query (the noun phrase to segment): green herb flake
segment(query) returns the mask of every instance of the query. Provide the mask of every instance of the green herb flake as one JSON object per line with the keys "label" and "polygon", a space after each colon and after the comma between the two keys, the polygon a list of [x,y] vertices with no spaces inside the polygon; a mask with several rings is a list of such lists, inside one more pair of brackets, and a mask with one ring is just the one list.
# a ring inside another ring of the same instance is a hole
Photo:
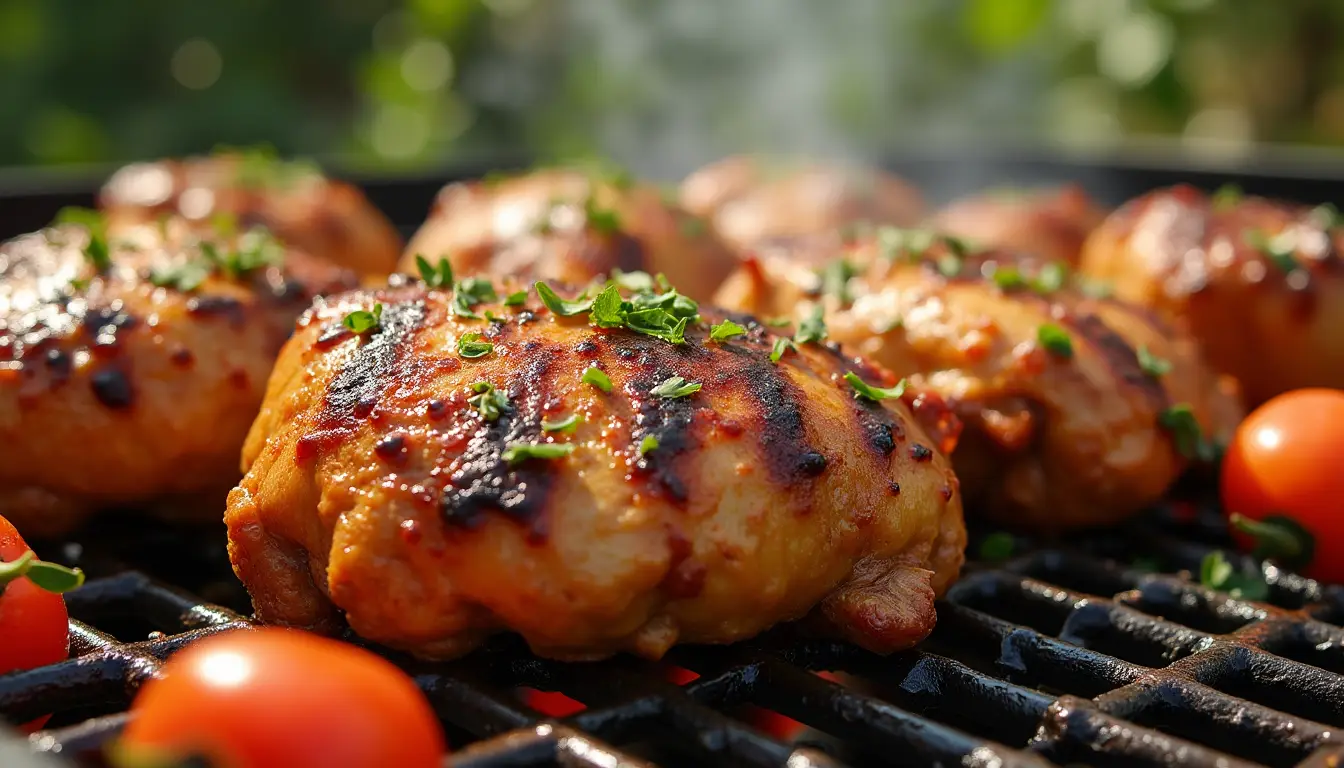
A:
{"label": "green herb flake", "polygon": [[883,256],[889,260],[894,260],[904,254],[912,261],[918,261],[937,240],[936,234],[929,230],[915,229],[905,229],[887,226],[878,229],[876,237],[879,248]]}
{"label": "green herb flake", "polygon": [[1013,536],[1006,532],[999,531],[989,534],[981,541],[979,549],[979,559],[987,562],[996,563],[1003,562],[1012,556],[1016,547],[1016,542]]}
{"label": "green herb flake", "polygon": [[626,314],[623,310],[623,301],[616,285],[608,285],[593,301],[590,310],[589,318],[592,325],[603,328],[622,327],[626,324]]}
{"label": "green herb flake", "polygon": [[608,284],[613,284],[621,289],[636,293],[655,293],[657,289],[655,279],[646,272],[640,271],[625,272],[619,269],[613,269]]}
{"label": "green herb flake", "polygon": [[1274,237],[1269,237],[1262,229],[1252,228],[1244,231],[1243,238],[1246,244],[1254,248],[1281,271],[1285,273],[1291,273],[1300,266],[1295,257],[1296,246],[1294,237],[1291,231],[1286,232]]}
{"label": "green herb flake", "polygon": [[1060,290],[1066,283],[1068,276],[1067,266],[1059,262],[1050,262],[1041,267],[1030,285],[1037,293],[1050,294]]}
{"label": "green herb flake", "polygon": [[964,261],[963,257],[955,253],[948,253],[939,257],[936,262],[936,267],[939,273],[946,278],[954,278],[960,275],[964,266]]}
{"label": "green herb flake", "polygon": [[1223,552],[1215,551],[1206,555],[1201,561],[1200,574],[1200,583],[1204,586],[1214,589],[1221,589],[1232,575],[1233,567],[1227,560]]}
{"label": "green herb flake", "polygon": [[457,345],[459,355],[464,358],[471,359],[483,357],[491,353],[495,347],[492,342],[481,341],[481,333],[471,332],[460,335]]}
{"label": "green herb flake", "polygon": [[1233,598],[1260,601],[1265,600],[1269,594],[1269,588],[1261,573],[1257,571],[1238,571],[1221,551],[1214,551],[1205,556],[1201,561],[1200,574],[1200,583],[1205,587],[1228,592]]}
{"label": "green herb flake", "polygon": [[1142,371],[1147,375],[1153,378],[1159,378],[1170,372],[1172,365],[1170,361],[1153,355],[1146,345],[1140,345],[1136,350],[1139,365]]}
{"label": "green herb flake", "polygon": [[612,392],[612,383],[608,375],[600,369],[596,367],[590,367],[585,370],[580,379],[581,383],[588,384],[606,393]]}
{"label": "green herb flake", "polygon": [[845,259],[836,259],[827,264],[818,274],[821,284],[821,290],[824,295],[832,296],[844,306],[854,301],[849,286],[850,280],[858,275],[859,271],[855,266]]}
{"label": "green herb flake", "polygon": [[1058,325],[1053,323],[1046,323],[1039,326],[1037,335],[1039,343],[1050,354],[1056,357],[1064,359],[1073,358],[1073,349],[1071,339],[1066,331]]}
{"label": "green herb flake", "polygon": [[844,376],[844,380],[849,383],[854,390],[856,398],[861,398],[876,402],[886,399],[899,398],[903,396],[907,385],[906,379],[901,379],[894,387],[888,388],[875,387],[867,383],[853,371],[848,371]]}
{"label": "green herb flake", "polygon": [[109,270],[112,264],[110,247],[107,232],[107,224],[105,216],[100,212],[85,208],[75,207],[66,207],[59,211],[54,222],[58,224],[75,225],[83,228],[86,232],[88,240],[83,249],[84,256],[98,274],[104,274]]}
{"label": "green herb flake", "polygon": [[562,299],[545,282],[537,281],[534,286],[543,304],[553,313],[558,316],[567,317],[590,311],[594,300],[582,298],[570,301]]}
{"label": "green herb flake", "polygon": [[584,214],[589,226],[601,234],[612,235],[619,233],[621,229],[621,224],[619,216],[614,210],[599,208],[596,203],[595,197],[590,194],[585,200],[583,206]]}
{"label": "green herb flake", "polygon": [[654,435],[650,434],[643,437],[638,447],[639,454],[643,456],[655,450],[659,447],[659,441]]}
{"label": "green herb flake", "polygon": [[450,262],[447,258],[441,257],[436,264],[431,264],[423,255],[417,254],[414,259],[423,283],[428,287],[433,288],[446,289],[452,287],[454,280],[453,270]]}
{"label": "green herb flake", "polygon": [[478,411],[484,421],[492,422],[511,409],[511,404],[506,394],[487,381],[476,381],[470,387],[476,394],[468,398],[468,403]]}
{"label": "green herb flake", "polygon": [[543,420],[541,424],[542,430],[546,432],[574,432],[578,425],[583,422],[582,416],[578,414],[572,414],[567,417],[555,421]]}
{"label": "green herb flake", "polygon": [[739,336],[744,335],[747,331],[745,327],[730,320],[726,320],[721,323],[711,326],[709,337],[709,341],[724,341]]}
{"label": "green herb flake", "polygon": [[767,318],[764,322],[767,326],[777,328],[790,326],[792,323],[792,319],[787,316],[779,316],[777,317]]}
{"label": "green herb flake", "polygon": [[522,290],[509,294],[504,300],[504,305],[510,307],[520,306],[525,304],[528,294],[526,290]]}
{"label": "green herb flake", "polygon": [[1158,422],[1172,437],[1180,454],[1187,459],[1209,461],[1213,456],[1213,445],[1204,438],[1201,428],[1190,405],[1181,402],[1159,413]]}
{"label": "green herb flake", "polygon": [[1234,183],[1224,183],[1211,195],[1210,204],[1212,209],[1219,212],[1227,212],[1236,206],[1245,196],[1240,186]]}
{"label": "green herb flake", "polygon": [[794,337],[794,341],[801,344],[810,343],[819,343],[827,338],[827,330],[824,320],[824,308],[819,304],[815,304],[809,316],[799,323],[797,332]]}
{"label": "green herb flake", "polygon": [[683,377],[673,375],[650,390],[650,394],[666,399],[674,399],[688,396],[701,390],[703,384],[696,382],[688,382]]}
{"label": "green herb flake", "polygon": [[545,460],[559,459],[567,456],[575,451],[575,446],[571,444],[543,443],[526,443],[517,442],[508,444],[501,454],[501,458],[512,467],[532,459]]}
{"label": "green herb flake", "polygon": [[185,293],[193,291],[199,287],[210,274],[211,270],[209,265],[198,260],[194,260],[170,267],[157,267],[150,271],[149,279],[152,284],[159,287],[169,287]]}
{"label": "green herb flake", "polygon": [[996,267],[992,273],[991,278],[995,285],[1002,290],[1007,291],[1019,289],[1027,285],[1027,282],[1018,268],[1010,265],[1002,265]]}
{"label": "green herb flake", "polygon": [[492,282],[487,279],[476,277],[469,277],[457,283],[455,290],[458,294],[468,296],[472,306],[481,303],[495,302],[499,299]]}
{"label": "green herb flake", "polygon": [[356,310],[346,314],[342,320],[342,325],[356,334],[363,334],[379,329],[383,308],[382,303],[375,303],[372,310]]}
{"label": "green herb flake", "polygon": [[785,337],[780,337],[775,340],[769,357],[772,363],[778,363],[786,352],[792,349],[796,351],[796,346],[792,339]]}

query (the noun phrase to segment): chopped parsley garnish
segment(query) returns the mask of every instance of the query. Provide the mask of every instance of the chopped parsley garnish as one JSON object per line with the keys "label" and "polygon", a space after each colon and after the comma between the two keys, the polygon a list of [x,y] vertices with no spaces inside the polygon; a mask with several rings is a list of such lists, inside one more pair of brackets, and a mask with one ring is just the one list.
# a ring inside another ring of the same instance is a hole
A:
{"label": "chopped parsley garnish", "polygon": [[238,160],[234,173],[234,182],[243,188],[262,188],[266,187],[287,188],[306,178],[320,175],[320,171],[312,161],[286,160],[280,158],[276,149],[268,144],[262,144],[244,148],[217,146],[212,153],[216,156],[236,156]]}
{"label": "chopped parsley garnish", "polygon": [[1192,409],[1188,404],[1182,403],[1170,407],[1160,413],[1158,419],[1159,425],[1168,431],[1174,440],[1178,451],[1184,458],[1208,461],[1212,459],[1214,452],[1212,444],[1204,438],[1202,431]]}
{"label": "chopped parsley garnish", "polygon": [[712,326],[709,335],[709,341],[723,341],[746,333],[745,327],[730,320],[726,320],[721,323]]}
{"label": "chopped parsley garnish", "polygon": [[471,301],[472,305],[480,303],[493,302],[498,300],[498,296],[492,283],[487,279],[476,277],[469,277],[457,283],[455,290],[457,293],[466,295]]}
{"label": "chopped parsley garnish", "polygon": [[581,298],[571,301],[562,299],[544,282],[539,281],[535,283],[535,288],[543,304],[555,315],[567,317],[590,311],[594,300]]}
{"label": "chopped parsley garnish", "polygon": [[1067,359],[1073,357],[1073,349],[1071,339],[1066,331],[1058,325],[1053,323],[1044,323],[1038,329],[1038,341],[1047,352],[1056,357]]}
{"label": "chopped parsley garnish", "polygon": [[153,285],[161,287],[170,287],[183,292],[189,292],[195,290],[210,274],[211,268],[208,264],[198,260],[193,260],[170,267],[157,267],[152,270],[149,276],[149,280]]}
{"label": "chopped parsley garnish", "polygon": [[856,398],[863,398],[875,402],[887,399],[899,398],[903,396],[907,385],[906,379],[901,379],[894,387],[888,388],[875,387],[865,382],[853,371],[847,371],[844,378],[854,390]]}
{"label": "chopped parsley garnish", "polygon": [[622,289],[636,293],[654,293],[656,290],[654,278],[646,272],[640,271],[625,272],[619,269],[614,269],[608,282],[617,286]]}
{"label": "chopped parsley garnish", "polygon": [[618,233],[621,228],[620,218],[614,210],[599,208],[596,203],[595,197],[590,194],[585,200],[583,206],[584,214],[589,226],[600,233],[610,235]]}
{"label": "chopped parsley garnish", "polygon": [[1141,345],[1136,349],[1139,366],[1144,373],[1153,378],[1159,378],[1170,372],[1172,365],[1168,360],[1153,355],[1146,345]]}
{"label": "chopped parsley garnish", "polygon": [[778,337],[775,341],[770,354],[770,359],[772,363],[777,363],[787,351],[791,349],[796,350],[796,346],[792,339],[785,337]]}
{"label": "chopped parsley garnish", "polygon": [[434,288],[450,288],[453,284],[454,279],[452,266],[448,259],[441,257],[436,265],[431,264],[423,255],[417,254],[415,258],[416,265],[422,280],[427,287]]}
{"label": "chopped parsley garnish", "polygon": [[85,208],[75,207],[66,207],[59,211],[55,220],[57,224],[71,224],[83,227],[86,231],[88,240],[83,249],[84,256],[99,275],[111,268],[111,254],[107,232],[107,224],[104,215],[100,212]]}
{"label": "chopped parsley garnish", "polygon": [[794,341],[801,344],[806,343],[819,343],[827,338],[827,330],[824,320],[824,308],[819,304],[815,304],[809,317],[799,323],[797,332],[794,337]]}
{"label": "chopped parsley garnish", "polygon": [[1222,212],[1226,212],[1238,204],[1243,199],[1244,194],[1240,186],[1234,183],[1226,183],[1219,187],[1211,196],[1210,203],[1213,210]]}
{"label": "chopped parsley garnish", "polygon": [[623,300],[618,289],[615,285],[609,285],[594,298],[590,312],[590,321],[593,326],[607,328],[625,326],[625,315],[622,311]]}
{"label": "chopped parsley garnish", "polygon": [[786,327],[792,324],[792,319],[787,316],[779,316],[765,319],[765,324],[770,327]]}
{"label": "chopped parsley garnish", "polygon": [[606,393],[610,393],[612,389],[612,383],[607,374],[600,369],[595,367],[588,367],[581,376],[581,382],[595,387]]}
{"label": "chopped parsley garnish", "polygon": [[1226,591],[1234,598],[1260,601],[1268,598],[1269,588],[1261,573],[1257,571],[1239,572],[1227,559],[1222,551],[1214,551],[1205,556],[1201,561],[1200,574],[1200,583],[1208,588]]}
{"label": "chopped parsley garnish", "polygon": [[457,345],[460,357],[471,359],[483,357],[491,353],[494,348],[493,343],[481,341],[481,333],[472,332],[466,333],[459,337]]}
{"label": "chopped parsley garnish", "polygon": [[470,387],[475,394],[466,401],[479,412],[483,420],[489,422],[497,420],[502,414],[512,407],[506,394],[487,381],[476,381]]}
{"label": "chopped parsley garnish", "polygon": [[512,466],[534,459],[550,460],[562,458],[572,453],[575,449],[574,444],[540,443],[509,443],[501,455],[502,459]]}
{"label": "chopped parsley garnish", "polygon": [[877,241],[883,255],[889,260],[894,260],[903,253],[908,255],[910,259],[915,260],[921,258],[924,254],[937,240],[937,236],[933,231],[918,229],[904,229],[893,227],[880,227],[877,232]]}
{"label": "chopped parsley garnish", "polygon": [[1032,288],[1039,293],[1048,294],[1060,290],[1064,285],[1067,279],[1067,267],[1059,262],[1051,262],[1043,265],[1031,283]]}
{"label": "chopped parsley garnish", "polygon": [[979,549],[979,559],[991,562],[1001,562],[1010,558],[1014,551],[1016,544],[1014,537],[1007,532],[999,531],[987,535],[981,542]]}
{"label": "chopped parsley garnish", "polygon": [[953,278],[958,276],[962,272],[964,264],[963,257],[957,253],[953,252],[941,256],[937,259],[936,268],[941,275],[948,278]]}
{"label": "chopped parsley garnish", "polygon": [[207,248],[208,243],[201,243],[202,252],[227,278],[236,280],[246,276],[254,270],[282,264],[284,260],[284,246],[265,228],[255,227],[239,236],[233,249],[221,255],[212,247]]}
{"label": "chopped parsley garnish", "polygon": [[504,305],[510,307],[523,305],[526,301],[527,297],[527,290],[521,290],[510,294],[504,299]]}
{"label": "chopped parsley garnish", "polygon": [[650,390],[650,394],[666,399],[674,399],[688,396],[701,390],[703,384],[696,382],[688,382],[683,377],[673,375]]}
{"label": "chopped parsley garnish", "polygon": [[501,323],[506,322],[506,319],[496,314],[490,310],[486,310],[484,313],[484,318],[489,322],[493,323],[497,322]]}
{"label": "chopped parsley garnish", "polygon": [[573,432],[579,424],[583,422],[583,418],[578,414],[572,414],[567,417],[556,421],[544,420],[541,423],[542,430],[548,432]]}
{"label": "chopped parsley garnish", "polygon": [[638,447],[638,451],[641,456],[645,455],[655,450],[659,447],[659,441],[654,435],[650,434],[643,437]]}
{"label": "chopped parsley garnish", "polygon": [[836,259],[828,264],[818,273],[823,294],[834,297],[842,304],[848,304],[852,302],[853,298],[849,288],[849,281],[860,273],[858,269],[846,259]]}
{"label": "chopped parsley garnish", "polygon": [[1005,291],[1019,289],[1023,287],[1027,284],[1019,269],[1010,265],[1004,266],[997,266],[991,276],[994,283],[1001,289]]}
{"label": "chopped parsley garnish", "polygon": [[1213,589],[1220,589],[1232,575],[1234,569],[1221,551],[1215,551],[1206,555],[1201,561],[1200,576],[1200,584]]}
{"label": "chopped parsley garnish", "polygon": [[1300,266],[1294,256],[1296,248],[1295,239],[1291,231],[1283,233],[1275,237],[1269,237],[1263,230],[1253,228],[1244,231],[1243,238],[1247,244],[1259,251],[1268,260],[1285,273],[1289,273],[1295,270]]}
{"label": "chopped parsley garnish", "polygon": [[381,303],[375,303],[371,311],[365,310],[356,310],[349,313],[342,318],[342,325],[356,334],[363,334],[375,330],[380,326],[383,307]]}

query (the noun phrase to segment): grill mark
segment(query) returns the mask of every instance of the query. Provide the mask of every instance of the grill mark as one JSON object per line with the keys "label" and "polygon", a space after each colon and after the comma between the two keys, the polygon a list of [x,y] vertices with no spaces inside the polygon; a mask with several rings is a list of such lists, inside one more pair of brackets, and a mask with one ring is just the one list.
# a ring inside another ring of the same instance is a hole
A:
{"label": "grill mark", "polygon": [[554,464],[548,460],[532,460],[511,468],[500,456],[511,442],[542,442],[542,401],[550,386],[548,379],[553,365],[562,353],[559,349],[530,342],[523,347],[529,363],[506,388],[513,408],[492,422],[479,422],[456,463],[457,467],[444,487],[440,507],[446,523],[468,529],[478,526],[490,510],[498,511],[517,522],[529,525],[529,542],[537,544],[546,540],[548,521],[542,516],[554,479]]}
{"label": "grill mark", "polygon": [[401,360],[411,340],[422,325],[425,315],[424,301],[411,301],[391,304],[385,307],[381,317],[381,327],[357,348],[328,386],[321,410],[314,421],[313,430],[299,439],[296,449],[296,459],[304,460],[323,453],[347,437],[357,425],[358,421],[370,413],[381,395],[391,387]]}
{"label": "grill mark", "polygon": [[[635,474],[646,478],[661,495],[683,505],[689,497],[688,483],[677,471],[678,457],[700,447],[701,440],[693,431],[695,413],[703,402],[699,393],[687,397],[665,398],[650,394],[651,390],[671,376],[681,375],[690,378],[688,368],[693,366],[693,360],[683,367],[668,359],[672,348],[660,349],[654,346],[663,342],[622,335],[605,337],[623,345],[617,350],[617,355],[632,358],[640,373],[624,382],[623,390],[630,398],[633,415],[632,443],[637,446],[646,436],[652,435],[658,442],[658,448],[650,455],[638,457],[634,462]],[[708,350],[697,347],[685,351],[684,357],[709,358]]]}
{"label": "grill mark", "polygon": [[1163,410],[1170,405],[1169,393],[1159,380],[1145,373],[1139,363],[1136,349],[1121,335],[1112,329],[1098,315],[1082,312],[1067,311],[1060,314],[1059,320],[1080,335],[1096,349],[1112,373],[1120,380],[1140,391],[1156,410]]}
{"label": "grill mark", "polygon": [[768,362],[759,351],[737,346],[728,346],[728,351],[734,353],[743,364],[738,373],[748,395],[755,401],[760,419],[758,443],[766,468],[773,480],[783,483],[794,483],[818,477],[826,470],[827,459],[806,440],[802,390],[788,376],[784,369]]}

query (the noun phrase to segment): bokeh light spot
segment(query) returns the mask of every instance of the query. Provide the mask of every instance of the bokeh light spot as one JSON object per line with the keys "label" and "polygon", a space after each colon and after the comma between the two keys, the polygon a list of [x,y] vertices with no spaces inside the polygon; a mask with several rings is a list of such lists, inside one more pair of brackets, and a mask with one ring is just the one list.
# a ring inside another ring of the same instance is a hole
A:
{"label": "bokeh light spot", "polygon": [[201,38],[194,38],[183,43],[174,53],[170,62],[170,70],[173,77],[178,83],[191,90],[204,90],[213,85],[219,78],[222,72],[222,58],[216,46],[208,40]]}

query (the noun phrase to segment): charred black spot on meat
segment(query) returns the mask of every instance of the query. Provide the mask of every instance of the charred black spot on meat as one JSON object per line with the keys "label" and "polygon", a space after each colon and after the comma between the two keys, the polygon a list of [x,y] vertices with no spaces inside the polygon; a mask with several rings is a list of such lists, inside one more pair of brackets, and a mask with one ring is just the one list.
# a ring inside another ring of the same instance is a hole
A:
{"label": "charred black spot on meat", "polygon": [[817,477],[825,468],[825,459],[808,443],[806,435],[802,392],[781,367],[771,364],[762,350],[731,346],[723,350],[738,363],[734,370],[734,378],[740,377],[740,384],[757,406],[761,424],[758,441],[763,459],[772,479],[785,483]]}
{"label": "charred black spot on meat", "polygon": [[232,296],[206,295],[204,296],[194,296],[187,301],[186,308],[191,315],[198,317],[222,317],[235,326],[241,326],[246,318],[242,302]]}
{"label": "charred black spot on meat", "polygon": [[121,332],[136,328],[139,324],[139,319],[125,310],[119,299],[108,306],[87,309],[81,322],[84,333],[94,341],[94,345],[106,348],[116,347]]}
{"label": "charred black spot on meat", "polygon": [[827,461],[824,455],[816,452],[809,452],[804,454],[800,458],[799,469],[800,473],[806,476],[814,477],[823,473],[827,466]]}
{"label": "charred black spot on meat", "polygon": [[114,368],[95,371],[90,377],[90,385],[94,395],[102,405],[111,409],[118,410],[129,408],[133,404],[134,394],[130,381],[122,371]]}
{"label": "charred black spot on meat", "polygon": [[575,353],[583,357],[593,357],[599,352],[599,346],[593,339],[589,338],[582,341],[575,345],[574,349]]}
{"label": "charred black spot on meat", "polygon": [[374,453],[381,459],[390,463],[398,463],[404,460],[407,452],[407,440],[405,436],[400,434],[392,434],[381,439],[374,445]]}
{"label": "charred black spot on meat", "polygon": [[891,496],[899,496],[901,492],[901,487],[898,483],[893,481],[888,483],[888,490]]}
{"label": "charred black spot on meat", "polygon": [[917,462],[927,462],[933,458],[933,453],[932,449],[921,444],[916,443],[910,447],[910,457]]}
{"label": "charred black spot on meat", "polygon": [[491,510],[500,511],[515,521],[529,525],[531,541],[538,542],[545,538],[547,522],[542,515],[553,479],[554,467],[547,460],[534,459],[512,467],[501,457],[510,443],[543,443],[542,404],[553,365],[564,354],[559,348],[530,349],[523,371],[519,371],[518,383],[505,387],[512,407],[493,421],[483,421],[469,411],[462,411],[470,421],[465,427],[471,434],[443,490],[440,508],[447,524],[473,529]]}
{"label": "charred black spot on meat", "polygon": [[379,326],[354,350],[328,386],[321,409],[315,421],[314,431],[300,439],[297,454],[300,460],[320,454],[346,436],[358,421],[370,413],[383,393],[398,383],[399,378],[417,373],[419,369],[401,364],[414,336],[424,322],[425,308],[423,301],[405,301],[386,305],[382,312]]}

